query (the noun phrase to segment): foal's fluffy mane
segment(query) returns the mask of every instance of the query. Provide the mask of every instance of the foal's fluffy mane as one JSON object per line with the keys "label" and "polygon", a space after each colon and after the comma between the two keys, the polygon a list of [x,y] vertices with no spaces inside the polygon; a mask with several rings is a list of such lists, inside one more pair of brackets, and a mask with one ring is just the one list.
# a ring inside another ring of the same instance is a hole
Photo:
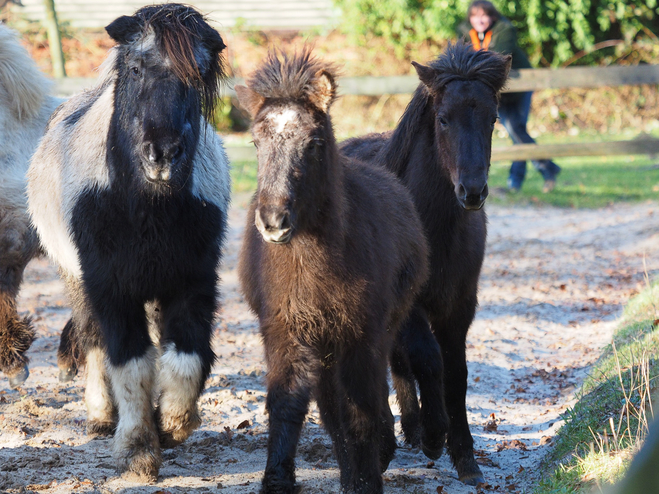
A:
{"label": "foal's fluffy mane", "polygon": [[15,33],[4,25],[0,25],[0,81],[1,91],[6,93],[6,105],[17,120],[30,119],[37,116],[43,103],[51,88],[51,82],[43,75],[25,49],[20,44]]}
{"label": "foal's fluffy mane", "polygon": [[138,10],[134,15],[143,22],[143,37],[149,34],[151,28],[155,34],[159,50],[172,64],[172,69],[179,79],[200,92],[202,99],[202,107],[208,119],[211,115],[218,101],[220,83],[225,77],[224,59],[221,54],[207,61],[208,66],[203,74],[200,68],[195,47],[203,42],[209,28],[206,17],[201,14],[192,7],[179,4],[168,4],[147,6]]}
{"label": "foal's fluffy mane", "polygon": [[442,88],[452,81],[459,80],[465,81],[472,80],[480,81],[497,93],[502,89],[507,79],[508,71],[508,64],[505,56],[495,52],[482,50],[475,51],[471,45],[460,42],[449,45],[442,55],[428,65],[436,72],[435,84]]}
{"label": "foal's fluffy mane", "polygon": [[312,55],[312,50],[310,46],[305,46],[298,54],[297,50],[292,56],[275,49],[270,50],[265,61],[259,67],[248,80],[248,86],[254,91],[265,98],[277,99],[314,100],[318,92],[327,89],[318,87],[315,83],[322,72],[334,80],[338,71],[335,65],[321,60]]}

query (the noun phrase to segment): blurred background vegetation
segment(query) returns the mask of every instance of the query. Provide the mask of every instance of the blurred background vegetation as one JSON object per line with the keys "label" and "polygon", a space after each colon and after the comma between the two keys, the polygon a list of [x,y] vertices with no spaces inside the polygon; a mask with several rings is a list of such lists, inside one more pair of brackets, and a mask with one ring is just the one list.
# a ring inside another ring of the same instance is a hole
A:
{"label": "blurred background vegetation", "polygon": [[[517,26],[520,45],[526,50],[535,66],[557,66],[573,64],[594,64],[618,62],[631,56],[630,62],[642,61],[656,49],[659,30],[659,10],[655,0],[492,0],[496,7]],[[395,49],[397,56],[404,57],[420,43],[431,43],[441,47],[445,40],[455,37],[455,28],[464,18],[471,0],[391,0],[384,2],[377,0],[334,0],[344,13],[341,28],[360,44],[366,44],[374,37],[386,39]]]}

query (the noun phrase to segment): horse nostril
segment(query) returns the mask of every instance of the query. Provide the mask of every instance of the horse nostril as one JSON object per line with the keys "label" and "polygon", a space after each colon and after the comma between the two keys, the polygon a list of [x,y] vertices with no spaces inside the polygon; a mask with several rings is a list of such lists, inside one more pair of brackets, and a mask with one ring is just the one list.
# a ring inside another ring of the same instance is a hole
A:
{"label": "horse nostril", "polygon": [[281,216],[279,224],[279,230],[283,230],[281,231],[287,230],[291,228],[291,224],[290,215],[288,211],[285,211]]}
{"label": "horse nostril", "polygon": [[171,152],[171,160],[173,161],[178,159],[182,156],[183,152],[183,148],[180,144],[176,144],[173,148]]}
{"label": "horse nostril", "polygon": [[466,198],[467,194],[466,190],[463,184],[461,182],[458,186],[457,192],[457,196],[462,199]]}
{"label": "horse nostril", "polygon": [[480,198],[482,202],[483,201],[488,197],[489,193],[489,189],[487,183],[486,183],[483,188],[480,194]]}
{"label": "horse nostril", "polygon": [[143,147],[143,154],[149,162],[153,163],[157,163],[161,158],[162,154],[154,142],[146,142]]}

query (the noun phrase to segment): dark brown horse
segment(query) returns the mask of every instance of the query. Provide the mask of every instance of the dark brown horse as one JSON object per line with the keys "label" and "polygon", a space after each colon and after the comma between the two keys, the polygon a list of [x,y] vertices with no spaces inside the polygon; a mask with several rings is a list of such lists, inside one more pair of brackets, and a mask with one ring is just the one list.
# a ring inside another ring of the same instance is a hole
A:
{"label": "dark brown horse", "polygon": [[345,493],[382,493],[381,471],[385,470],[396,448],[392,416],[388,406],[387,363],[395,333],[427,276],[427,249],[422,227],[408,191],[386,169],[364,164],[338,154],[328,110],[336,91],[332,68],[316,59],[306,50],[290,58],[272,53],[245,86],[235,87],[240,101],[253,117],[252,133],[258,150],[258,189],[250,207],[239,266],[240,279],[247,300],[259,319],[269,372],[267,404],[270,424],[267,461],[262,492],[293,492],[295,488],[294,454],[311,397],[316,399],[324,424],[331,435],[341,472],[341,487]]}
{"label": "dark brown horse", "polygon": [[[484,479],[474,458],[473,445],[466,414],[467,369],[465,355],[465,339],[476,310],[478,279],[484,255],[486,235],[486,214],[481,208],[488,194],[487,180],[490,163],[492,130],[497,117],[498,95],[506,80],[511,58],[484,51],[475,52],[468,46],[457,44],[449,47],[444,54],[427,66],[414,63],[421,82],[394,132],[352,139],[343,143],[341,149],[345,154],[374,163],[393,172],[401,178],[411,192],[425,228],[431,250],[431,274],[400,334],[392,359],[392,372],[401,410],[401,420],[406,439],[413,444],[420,444],[428,457],[435,459],[441,455],[446,434],[451,457],[462,482],[474,485]],[[415,380],[418,384],[422,407],[420,411],[416,395]]]}

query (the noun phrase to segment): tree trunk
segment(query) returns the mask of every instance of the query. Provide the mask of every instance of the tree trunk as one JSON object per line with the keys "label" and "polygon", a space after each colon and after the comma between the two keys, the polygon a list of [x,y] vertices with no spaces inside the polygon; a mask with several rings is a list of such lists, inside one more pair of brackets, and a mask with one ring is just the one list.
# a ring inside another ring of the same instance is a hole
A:
{"label": "tree trunk", "polygon": [[54,0],[44,0],[45,14],[45,23],[47,30],[54,76],[57,78],[61,78],[66,77],[63,52],[62,48],[59,28],[55,9]]}

